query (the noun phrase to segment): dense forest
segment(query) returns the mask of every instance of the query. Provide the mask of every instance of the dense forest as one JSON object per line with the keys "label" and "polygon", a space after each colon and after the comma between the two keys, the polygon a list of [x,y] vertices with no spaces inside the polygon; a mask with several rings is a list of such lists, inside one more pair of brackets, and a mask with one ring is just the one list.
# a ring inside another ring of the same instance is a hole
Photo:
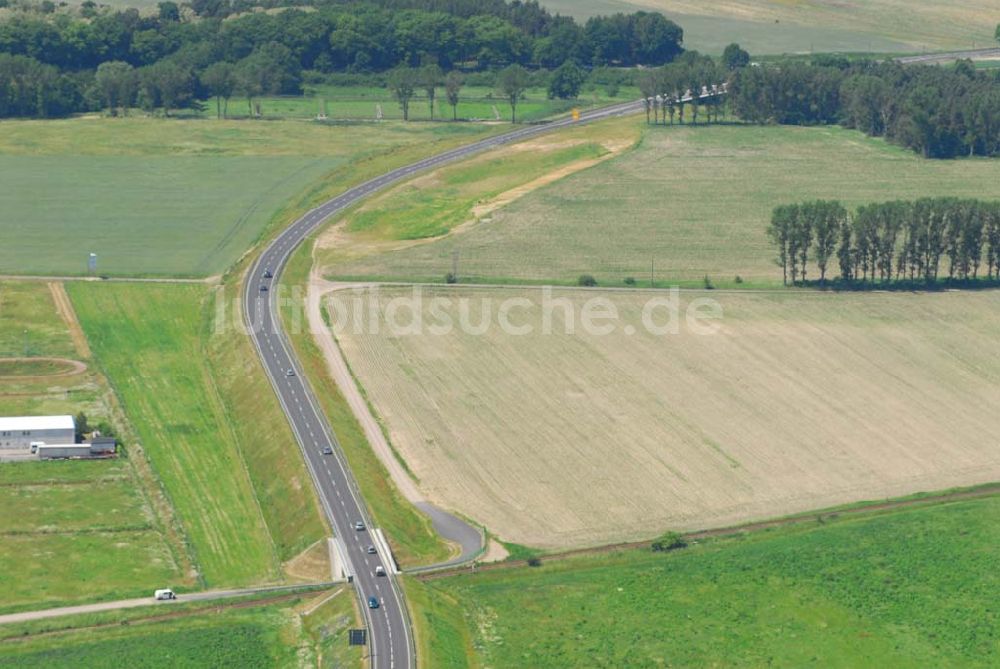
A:
{"label": "dense forest", "polygon": [[0,23],[0,116],[51,116],[103,106],[114,108],[132,102],[170,109],[221,92],[208,84],[230,67],[235,74],[222,88],[238,90],[247,96],[299,92],[303,72],[318,74],[337,72],[374,73],[433,64],[445,70],[484,71],[518,65],[528,68],[556,68],[570,62],[583,66],[656,66],[669,62],[682,52],[683,30],[657,13],[640,12],[590,18],[583,26],[569,18],[550,14],[533,0],[382,0],[378,2],[339,2],[335,0],[248,2],[241,0],[194,0],[186,5],[162,1],[154,15],[100,8],[87,0],[76,14],[33,5],[35,11],[19,11]]}
{"label": "dense forest", "polygon": [[978,71],[970,61],[962,61],[955,67],[901,65],[891,61],[850,63],[845,59],[825,58],[809,64],[792,62],[738,69],[730,86],[732,110],[741,118],[754,123],[809,124],[839,124],[860,130],[871,136],[884,137],[931,158],[950,158],[966,155],[995,156],[1000,154],[1000,71]]}
{"label": "dense forest", "polygon": [[826,283],[831,262],[839,268],[839,282],[852,285],[904,283],[908,286],[933,284],[943,279],[966,282],[984,278],[991,281],[1000,280],[1000,203],[952,198],[925,198],[913,202],[899,201],[861,206],[852,214],[837,202],[820,201],[776,207],[767,233],[778,250],[777,261],[782,268],[785,283],[808,282],[810,260],[815,265],[821,283]]}

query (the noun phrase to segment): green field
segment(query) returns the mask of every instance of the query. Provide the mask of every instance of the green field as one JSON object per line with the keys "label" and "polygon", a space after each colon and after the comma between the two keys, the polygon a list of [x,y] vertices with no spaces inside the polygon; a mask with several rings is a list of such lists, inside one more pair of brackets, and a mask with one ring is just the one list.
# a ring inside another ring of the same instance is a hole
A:
{"label": "green field", "polygon": [[76,358],[76,353],[66,325],[57,312],[46,285],[40,282],[0,281],[0,358],[21,357],[43,357]]}
{"label": "green field", "polygon": [[542,5],[550,10],[582,19],[593,15],[644,10],[661,11],[685,30],[685,47],[719,54],[727,43],[738,42],[755,54],[845,51],[906,52],[992,46],[997,16],[996,4],[990,0],[973,0],[961,3],[948,3],[935,0],[855,0],[851,2],[822,2],[814,0],[732,0],[722,3],[707,3],[696,0],[543,0]]}
{"label": "green field", "polygon": [[[817,198],[838,199],[850,208],[868,202],[929,196],[1000,197],[1000,162],[984,159],[929,161],[879,139],[836,127],[815,128],[736,126],[648,128],[638,149],[526,195],[477,224],[438,241],[335,265],[326,272],[336,277],[441,280],[457,254],[462,281],[574,283],[581,274],[593,274],[602,285],[619,286],[630,276],[646,285],[652,262],[656,282],[696,285],[708,274],[717,286],[732,285],[737,274],[751,286],[780,285],[781,275],[765,232],[774,205]],[[588,127],[596,139],[607,130],[601,123]]]}
{"label": "green field", "polygon": [[[540,567],[483,572],[424,582],[418,602],[462,607],[464,627],[451,616],[426,616],[422,607],[416,615],[437,667],[496,666],[568,667],[727,666],[919,667],[924,666],[988,667],[1000,663],[1000,582],[995,566],[1000,558],[1000,499],[993,497],[715,539],[682,550],[657,554],[644,549],[545,563]],[[467,648],[475,648],[475,657],[466,661]]]}
{"label": "green field", "polygon": [[[320,86],[305,86],[303,95],[261,98],[262,116],[292,119],[314,119],[326,103],[326,114],[331,121],[344,120],[376,120],[376,106],[380,104],[384,120],[402,120],[402,109],[386,88],[358,86]],[[638,91],[627,87],[621,89],[616,97],[610,99],[600,87],[594,90],[584,91],[578,100],[550,100],[545,89],[529,88],[518,105],[517,115],[520,122],[532,122],[576,108],[584,109],[596,105],[603,105],[638,97]],[[505,99],[487,87],[464,87],[461,93],[462,98],[456,110],[458,121],[495,121],[498,113],[501,120],[510,120],[510,108]],[[410,121],[431,121],[430,108],[426,95],[420,92],[410,101]],[[453,111],[441,89],[435,99],[434,120],[453,120]],[[229,117],[247,117],[248,111],[245,100],[231,99],[228,108]],[[216,107],[213,99],[202,112],[202,116],[216,116]]]}
{"label": "green field", "polygon": [[326,126],[298,121],[235,121],[80,118],[55,121],[6,121],[0,124],[0,178],[6,186],[0,194],[0,226],[6,231],[0,255],[0,274],[87,274],[87,253],[98,253],[98,273],[111,275],[176,276],[207,276],[225,271],[273,222],[276,211],[318,181],[342,179],[360,162],[408,146],[433,146],[435,142],[472,137],[486,130],[482,125],[368,124]]}
{"label": "green field", "polygon": [[[193,669],[223,667],[361,667],[360,649],[348,649],[347,630],[357,624],[350,591],[342,590],[335,593],[322,592],[307,594],[280,603],[252,602],[171,606],[167,615],[160,606],[0,627],[0,664],[21,667],[84,667],[91,669],[129,667],[185,667]],[[318,601],[332,595],[325,604]]]}
{"label": "green field", "polygon": [[183,576],[155,521],[151,509],[126,459],[95,461],[20,462],[0,464],[0,505],[18,512],[4,514],[0,520],[0,589],[5,593],[0,607],[6,610],[38,608],[82,600],[109,599],[139,595],[161,584],[178,583]]}
{"label": "green field", "polygon": [[[252,433],[255,420],[274,419],[270,389],[262,382],[255,387],[265,395],[262,408],[242,402],[233,388],[246,381],[245,370],[225,364],[232,357],[220,357],[209,319],[213,305],[206,287],[185,285],[76,284],[70,285],[70,293],[97,360],[115,388],[147,454],[168,495],[189,538],[204,584],[215,586],[280,580],[279,564],[324,535],[300,456],[279,416],[273,426],[263,426],[263,436],[274,441],[264,443]],[[231,331],[220,337],[236,337]]]}

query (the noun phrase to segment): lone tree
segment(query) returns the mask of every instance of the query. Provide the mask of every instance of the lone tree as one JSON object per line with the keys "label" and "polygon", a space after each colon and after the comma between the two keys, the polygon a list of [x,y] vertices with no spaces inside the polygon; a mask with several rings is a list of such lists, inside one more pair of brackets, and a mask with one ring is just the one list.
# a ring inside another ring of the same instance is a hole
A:
{"label": "lone tree", "polygon": [[109,61],[101,64],[97,69],[95,76],[95,84],[103,99],[107,104],[110,115],[116,116],[120,107],[123,115],[127,115],[127,110],[133,99],[137,83],[134,69],[130,64],[120,61]]}
{"label": "lone tree", "polygon": [[790,242],[792,235],[792,224],[798,208],[791,205],[777,206],[773,211],[771,223],[767,231],[768,236],[778,248],[777,264],[781,266],[783,271],[783,284],[788,285],[788,270],[790,251]]}
{"label": "lone tree", "polygon": [[434,107],[437,87],[441,85],[444,79],[444,74],[442,69],[435,63],[425,65],[420,68],[418,76],[420,85],[427,94],[430,112],[430,119],[434,120]]}
{"label": "lone tree", "polygon": [[553,99],[574,99],[578,97],[586,77],[582,69],[573,60],[568,60],[556,69],[551,78],[548,89],[548,98]]}
{"label": "lone tree", "polygon": [[516,108],[519,100],[528,86],[529,80],[528,72],[520,65],[515,64],[506,68],[499,73],[497,79],[497,86],[501,94],[506,97],[510,105],[512,112],[512,123],[516,123]]}
{"label": "lone tree", "polygon": [[227,116],[229,100],[235,91],[237,84],[234,67],[226,61],[220,61],[205,68],[200,77],[200,81],[216,99],[217,105],[217,118],[223,118]]}
{"label": "lone tree", "polygon": [[748,66],[750,62],[750,54],[742,48],[736,43],[731,43],[725,49],[722,58],[722,62],[729,71],[734,71]]}
{"label": "lone tree", "polygon": [[452,107],[453,113],[453,120],[457,120],[457,106],[460,100],[460,92],[464,82],[461,74],[457,71],[450,71],[444,81],[447,102]]}
{"label": "lone tree", "polygon": [[403,120],[408,122],[410,102],[414,94],[416,86],[416,77],[413,69],[405,66],[399,66],[390,72],[387,80],[389,89],[398,102],[403,113]]}

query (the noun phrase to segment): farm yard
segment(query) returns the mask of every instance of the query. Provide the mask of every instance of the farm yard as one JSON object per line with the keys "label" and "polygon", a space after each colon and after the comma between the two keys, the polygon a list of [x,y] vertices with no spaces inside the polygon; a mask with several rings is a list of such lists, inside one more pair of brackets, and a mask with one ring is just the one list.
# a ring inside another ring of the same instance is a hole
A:
{"label": "farm yard", "polygon": [[[163,527],[164,519],[152,505],[157,496],[149,490],[132,459],[121,457],[112,461],[35,461],[0,463],[0,505],[9,511],[0,519],[0,589],[6,594],[1,605],[5,611],[103,598],[132,596],[146,591],[145,584],[156,581],[187,585],[183,558],[177,555]],[[85,413],[94,424],[112,419],[114,412],[107,381],[93,365],[85,341],[80,341],[71,313],[60,312],[65,293],[60,283],[5,281],[0,282],[0,416]]]}
{"label": "farm yard", "polygon": [[[647,286],[652,263],[657,285],[701,285],[707,275],[717,287],[734,286],[736,275],[749,287],[775,287],[781,284],[781,271],[772,260],[775,253],[765,234],[774,206],[811,199],[839,199],[845,206],[929,196],[1000,198],[1000,163],[987,159],[952,161],[926,160],[881,140],[836,127],[678,126],[644,129],[638,148],[522,196],[481,220],[435,242],[416,244],[346,260],[334,254],[318,254],[333,278],[441,281],[457,258],[460,281],[482,283],[575,283],[581,274],[592,274],[601,285],[621,286],[629,276]],[[642,119],[634,118],[597,124],[574,132],[595,140],[629,122],[644,127]],[[429,209],[419,198],[445,192],[428,184],[426,193],[409,184],[415,214]]]}
{"label": "farm yard", "polygon": [[406,584],[420,635],[443,669],[482,666],[532,666],[540,669],[573,666],[612,667],[667,666],[995,666],[1000,660],[996,603],[1000,590],[994,566],[1000,557],[1000,497],[992,497],[848,518],[712,539],[664,554],[641,549],[553,561],[542,559],[541,567],[494,570]]}
{"label": "farm yard", "polygon": [[117,276],[174,276],[201,277],[221,273],[236,261],[270,225],[285,221],[286,206],[302,206],[323,193],[342,188],[370,168],[372,158],[406,159],[409,151],[429,151],[491,131],[486,126],[469,124],[408,126],[396,123],[325,126],[299,121],[244,122],[240,121],[78,118],[48,121],[4,121],[0,126],[0,176],[7,187],[0,194],[0,229],[4,230],[0,259],[0,274],[86,275],[88,252],[98,252],[98,273]]}
{"label": "farm yard", "polygon": [[915,52],[991,46],[997,18],[995,4],[989,0],[953,3],[930,0],[855,0],[851,2],[822,2],[814,0],[733,0],[722,3],[707,3],[693,0],[544,0],[541,4],[551,11],[577,17],[643,10],[660,11],[685,29],[684,42],[686,47],[718,55],[729,42],[739,42],[754,54],[768,54],[822,52]]}
{"label": "farm yard", "polygon": [[[531,334],[509,335],[495,321],[480,334],[459,331],[412,336],[344,321],[337,335],[348,361],[386,427],[392,442],[431,501],[468,515],[503,540],[548,549],[639,539],[667,530],[712,527],[855,501],[997,480],[1000,464],[992,437],[1000,426],[992,404],[999,383],[998,293],[864,294],[689,292],[680,297],[681,312],[696,298],[713,297],[723,309],[719,333],[707,337],[685,327],[676,335],[653,334],[641,325],[647,300],[662,293],[560,292],[579,316],[587,299],[604,296],[619,315],[611,334],[588,334],[579,328],[568,336],[562,308],[552,308],[552,335],[540,327],[542,292],[530,289],[427,288],[420,309],[426,328],[438,320],[433,297],[453,300],[444,312],[459,324],[462,298],[469,298],[466,317],[478,325],[481,307],[495,310],[506,297],[529,299],[512,313],[515,324],[535,324]],[[383,288],[376,297],[381,314],[408,312],[396,299],[412,296],[406,289]]]}

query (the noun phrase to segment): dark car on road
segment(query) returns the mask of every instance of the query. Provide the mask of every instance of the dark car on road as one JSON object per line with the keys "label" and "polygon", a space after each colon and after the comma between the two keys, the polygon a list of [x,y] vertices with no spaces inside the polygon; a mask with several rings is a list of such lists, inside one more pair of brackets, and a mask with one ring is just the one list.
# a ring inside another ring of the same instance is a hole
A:
{"label": "dark car on road", "polygon": [[380,605],[378,599],[372,595],[368,600],[369,608],[374,609],[378,609]]}

